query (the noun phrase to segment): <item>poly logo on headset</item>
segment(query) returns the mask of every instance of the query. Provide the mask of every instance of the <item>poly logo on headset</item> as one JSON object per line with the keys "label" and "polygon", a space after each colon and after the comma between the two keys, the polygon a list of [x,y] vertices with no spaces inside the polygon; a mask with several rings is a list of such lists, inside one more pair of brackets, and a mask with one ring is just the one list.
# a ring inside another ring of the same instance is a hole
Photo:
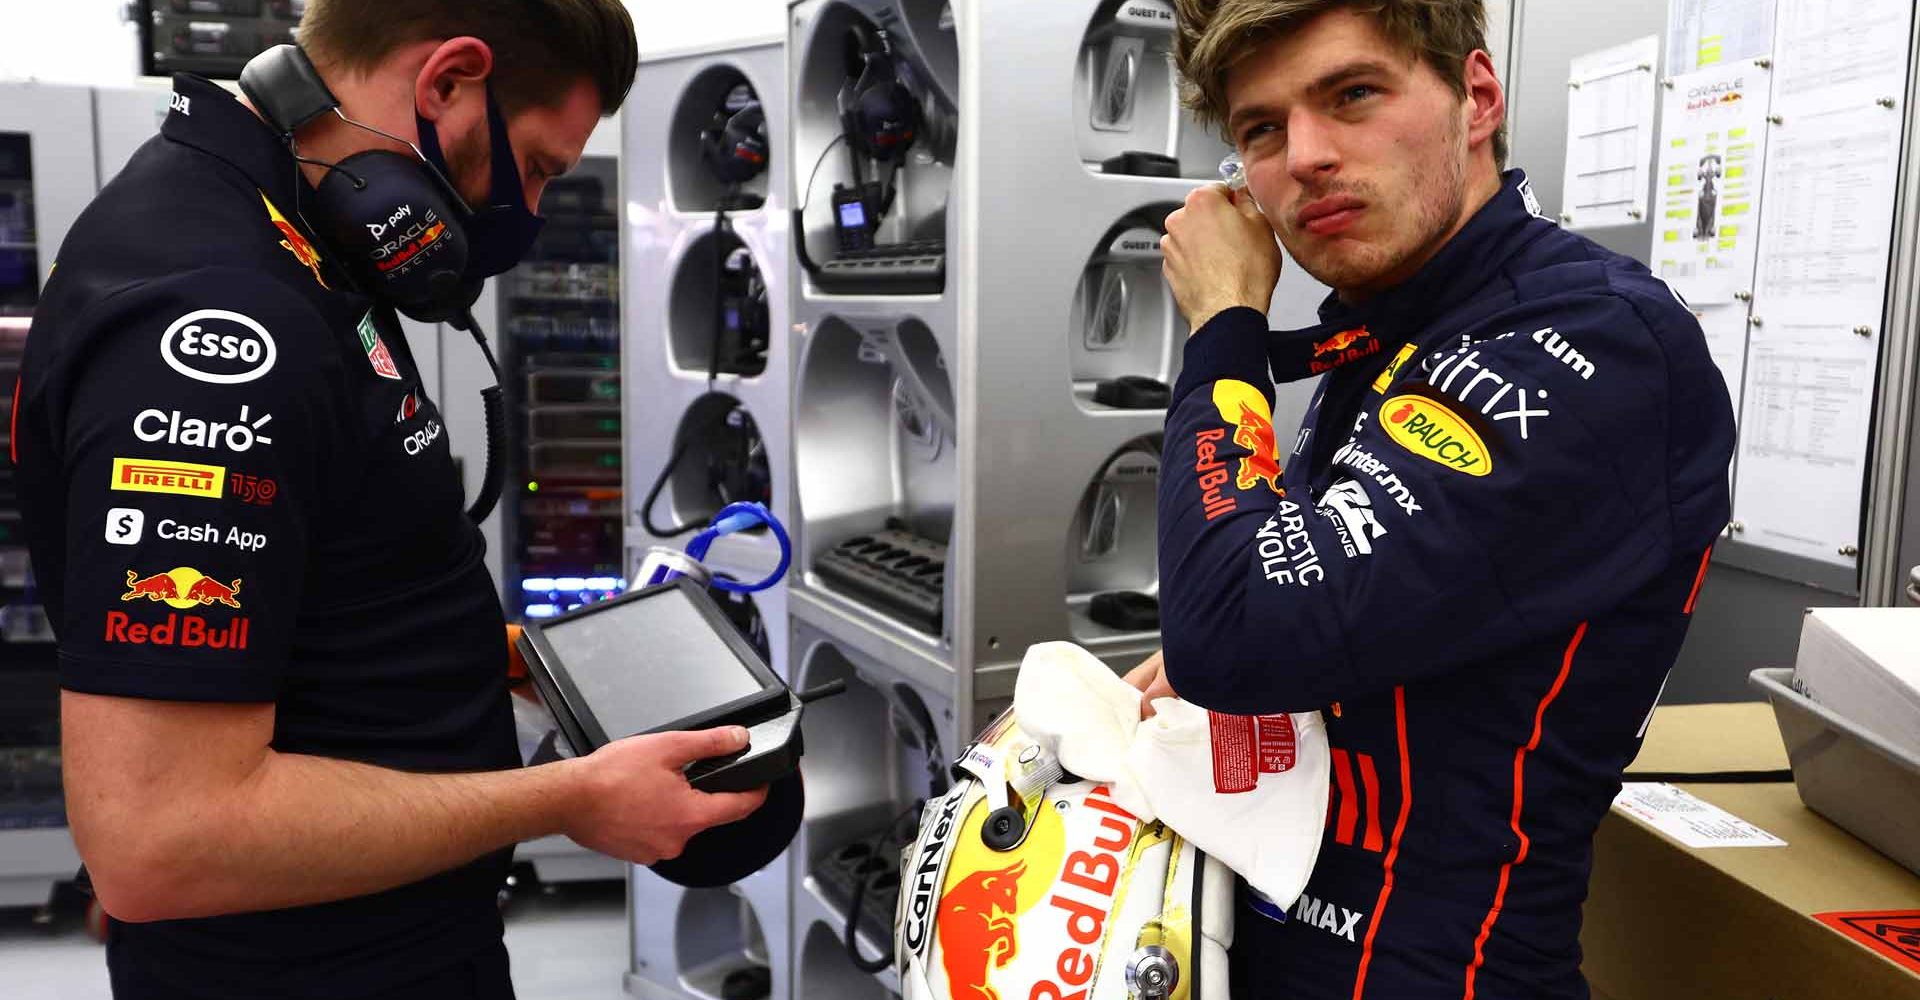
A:
{"label": "poly logo on headset", "polygon": [[385,223],[369,223],[365,225],[371,236],[376,239],[382,239],[389,230],[412,216],[413,212],[412,206],[403,204],[390,216]]}

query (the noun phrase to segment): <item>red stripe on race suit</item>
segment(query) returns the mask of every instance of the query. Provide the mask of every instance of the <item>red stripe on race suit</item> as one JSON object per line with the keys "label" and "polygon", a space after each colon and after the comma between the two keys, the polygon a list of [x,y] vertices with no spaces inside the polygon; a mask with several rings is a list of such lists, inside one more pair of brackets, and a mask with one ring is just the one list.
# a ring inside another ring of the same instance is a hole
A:
{"label": "red stripe on race suit", "polygon": [[1552,685],[1538,704],[1530,741],[1524,746],[1516,749],[1513,773],[1513,802],[1510,826],[1518,841],[1518,849],[1513,860],[1502,866],[1493,902],[1484,920],[1474,946],[1474,958],[1466,970],[1464,1000],[1474,1000],[1477,970],[1484,962],[1484,948],[1502,907],[1512,868],[1525,861],[1531,843],[1520,824],[1524,794],[1524,765],[1527,754],[1538,747],[1542,737],[1544,713],[1561,691],[1569,674],[1575,653],[1587,630],[1587,623],[1582,621],[1577,628],[1564,654],[1562,666]]}
{"label": "red stripe on race suit", "polygon": [[1394,688],[1397,737],[1400,768],[1401,803],[1397,819],[1383,864],[1383,883],[1365,939],[1354,986],[1353,1000],[1361,1000],[1376,936],[1385,914],[1385,908],[1393,887],[1393,869],[1409,815],[1411,802],[1411,781],[1406,714],[1405,691],[1403,685]]}
{"label": "red stripe on race suit", "polygon": [[1335,839],[1337,843],[1349,846],[1353,844],[1357,815],[1357,806],[1354,781],[1348,752],[1340,748],[1332,748],[1332,757],[1338,797],[1338,820],[1335,830]]}
{"label": "red stripe on race suit", "polygon": [[1366,798],[1366,831],[1362,845],[1365,850],[1377,853],[1383,850],[1383,840],[1380,819],[1380,805],[1379,784],[1373,757],[1369,754],[1357,754],[1361,779]]}
{"label": "red stripe on race suit", "polygon": [[1696,578],[1688,599],[1683,610],[1683,614],[1691,615],[1709,569],[1709,562],[1713,546],[1709,546],[1703,554]]}

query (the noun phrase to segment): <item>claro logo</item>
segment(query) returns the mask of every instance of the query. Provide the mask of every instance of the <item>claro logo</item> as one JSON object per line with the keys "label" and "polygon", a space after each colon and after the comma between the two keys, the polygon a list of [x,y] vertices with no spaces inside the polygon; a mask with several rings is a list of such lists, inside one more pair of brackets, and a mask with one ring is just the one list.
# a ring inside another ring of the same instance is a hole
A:
{"label": "claro logo", "polygon": [[246,315],[226,310],[204,309],[189,313],[175,320],[163,334],[160,349],[163,359],[173,370],[192,379],[213,384],[237,384],[253,381],[271,370],[277,358],[277,348],[271,335],[261,324]]}

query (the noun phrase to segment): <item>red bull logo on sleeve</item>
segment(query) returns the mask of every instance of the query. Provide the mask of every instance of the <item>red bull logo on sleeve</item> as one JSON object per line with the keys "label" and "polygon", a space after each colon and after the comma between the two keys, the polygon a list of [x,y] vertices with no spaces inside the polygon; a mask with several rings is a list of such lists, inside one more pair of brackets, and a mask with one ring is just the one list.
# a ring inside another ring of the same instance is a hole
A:
{"label": "red bull logo on sleeve", "polygon": [[122,602],[141,600],[158,601],[180,610],[219,604],[237,610],[241,608],[239,597],[242,581],[237,578],[225,583],[190,567],[177,567],[172,570],[143,577],[131,570],[126,575],[126,592],[120,598]]}
{"label": "red bull logo on sleeve", "polygon": [[315,280],[323,289],[328,288],[320,271],[321,257],[312,245],[298,229],[288,221],[264,193],[259,193],[267,210],[270,220],[283,237],[278,245],[293,255],[297,261],[311,271]]}
{"label": "red bull logo on sleeve", "polygon": [[[218,625],[196,614],[170,613],[160,622],[137,622],[127,611],[113,610],[106,613],[104,641],[119,644],[238,650],[247,649],[251,621],[243,616],[236,616]],[[239,611],[241,579],[222,582],[190,567],[177,567],[171,570],[144,576],[128,570],[122,602],[158,602],[180,610],[219,606]]]}
{"label": "red bull logo on sleeve", "polygon": [[1250,452],[1240,460],[1234,477],[1234,484],[1241,490],[1251,489],[1258,483],[1263,483],[1277,494],[1284,494],[1281,484],[1282,467],[1279,460],[1270,406],[1264,394],[1247,383],[1234,380],[1222,380],[1213,385],[1213,401],[1221,417],[1232,429],[1232,442]]}

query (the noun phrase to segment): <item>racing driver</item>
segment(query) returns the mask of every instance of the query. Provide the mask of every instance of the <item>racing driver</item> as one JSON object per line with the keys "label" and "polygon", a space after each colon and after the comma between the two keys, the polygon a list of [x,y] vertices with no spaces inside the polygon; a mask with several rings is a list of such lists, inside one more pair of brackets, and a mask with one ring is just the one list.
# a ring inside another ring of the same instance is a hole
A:
{"label": "racing driver", "polygon": [[[1482,0],[1178,0],[1177,57],[1200,118],[1224,129],[1244,160],[1249,190],[1203,187],[1168,219],[1163,271],[1193,330],[1167,419],[1159,500],[1164,652],[1129,676],[1139,687],[1235,715],[1323,710],[1332,749],[1331,799],[1319,862],[1304,895],[1285,910],[1252,897],[1237,923],[1233,978],[1237,996],[1289,998],[1585,998],[1578,938],[1594,832],[1617,790],[1681,644],[1715,538],[1728,522],[1733,420],[1728,396],[1691,312],[1648,270],[1544,219],[1521,172],[1505,172],[1504,95],[1485,45]],[[1283,259],[1274,237],[1303,269],[1334,290],[1308,330],[1273,333],[1264,322]],[[1297,435],[1274,437],[1272,384],[1324,374]]]}

